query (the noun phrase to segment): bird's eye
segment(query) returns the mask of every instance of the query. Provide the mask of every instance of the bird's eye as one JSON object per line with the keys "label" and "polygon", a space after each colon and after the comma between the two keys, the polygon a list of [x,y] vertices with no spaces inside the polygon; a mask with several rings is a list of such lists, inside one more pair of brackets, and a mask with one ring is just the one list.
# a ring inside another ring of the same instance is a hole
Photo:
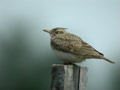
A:
{"label": "bird's eye", "polygon": [[58,31],[54,32],[57,34],[60,32]]}

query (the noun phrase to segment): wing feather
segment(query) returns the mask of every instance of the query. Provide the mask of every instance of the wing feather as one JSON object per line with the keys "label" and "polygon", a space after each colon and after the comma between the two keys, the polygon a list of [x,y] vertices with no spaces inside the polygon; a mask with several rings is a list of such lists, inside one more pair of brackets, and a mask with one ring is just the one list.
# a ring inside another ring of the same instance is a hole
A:
{"label": "wing feather", "polygon": [[81,56],[81,55],[84,56],[89,57],[93,57],[93,56],[97,58],[98,57],[101,55],[103,56],[103,54],[99,52],[90,45],[82,40],[82,39],[72,34],[67,35],[62,37],[61,36],[59,37],[60,36],[53,38],[52,38],[51,42],[51,46],[55,49],[65,52],[70,53]]}
{"label": "wing feather", "polygon": [[102,55],[103,57],[103,54],[98,51],[92,47],[92,46],[87,43],[83,41],[82,42],[82,48],[81,48],[79,53],[86,56],[97,56],[95,57]]}
{"label": "wing feather", "polygon": [[58,37],[52,38],[51,42],[51,46],[56,49],[66,52],[73,53],[77,51],[82,47],[82,43],[80,38],[76,36],[73,37],[75,38],[71,37],[72,33],[71,35],[67,35],[62,37]]}

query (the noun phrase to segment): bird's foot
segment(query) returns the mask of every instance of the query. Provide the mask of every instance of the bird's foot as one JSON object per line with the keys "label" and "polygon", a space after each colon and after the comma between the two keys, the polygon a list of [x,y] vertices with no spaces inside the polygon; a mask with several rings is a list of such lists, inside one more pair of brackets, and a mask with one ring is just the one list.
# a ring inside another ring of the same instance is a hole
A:
{"label": "bird's foot", "polygon": [[65,62],[62,64],[67,65],[77,65],[71,62]]}

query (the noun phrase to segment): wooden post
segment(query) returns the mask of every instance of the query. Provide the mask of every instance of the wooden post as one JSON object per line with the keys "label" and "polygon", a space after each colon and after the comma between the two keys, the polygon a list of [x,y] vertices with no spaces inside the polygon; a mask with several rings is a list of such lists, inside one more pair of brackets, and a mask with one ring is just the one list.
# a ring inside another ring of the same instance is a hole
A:
{"label": "wooden post", "polygon": [[58,64],[54,64],[52,67],[51,74],[52,72],[52,77],[51,90],[86,90],[87,77],[86,74],[88,69],[86,67],[74,65],[68,65]]}

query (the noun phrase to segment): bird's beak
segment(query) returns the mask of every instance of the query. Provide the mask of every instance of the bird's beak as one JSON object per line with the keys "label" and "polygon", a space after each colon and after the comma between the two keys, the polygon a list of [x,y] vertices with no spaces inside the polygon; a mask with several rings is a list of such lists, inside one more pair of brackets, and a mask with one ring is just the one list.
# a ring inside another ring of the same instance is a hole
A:
{"label": "bird's beak", "polygon": [[48,30],[42,30],[45,32],[50,33],[50,31]]}

